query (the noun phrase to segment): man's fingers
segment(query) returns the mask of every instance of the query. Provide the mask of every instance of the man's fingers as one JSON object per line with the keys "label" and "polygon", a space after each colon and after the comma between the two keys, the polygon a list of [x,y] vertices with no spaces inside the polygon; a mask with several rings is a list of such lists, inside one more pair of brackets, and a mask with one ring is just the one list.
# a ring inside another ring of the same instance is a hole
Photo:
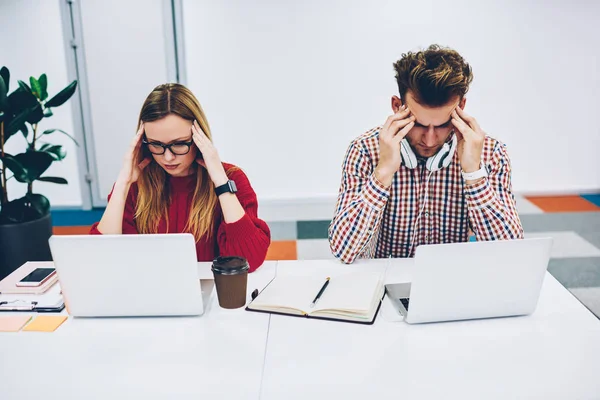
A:
{"label": "man's fingers", "polygon": [[411,121],[401,129],[393,138],[394,141],[398,143],[403,140],[412,128],[414,127],[415,123],[414,121]]}
{"label": "man's fingers", "polygon": [[394,121],[391,125],[389,130],[392,136],[393,137],[397,136],[403,128],[404,128],[409,125],[414,126],[414,116],[410,116],[412,117],[404,119],[398,121]]}
{"label": "man's fingers", "polygon": [[466,113],[466,112],[459,107],[456,107],[456,111],[459,117],[464,121],[476,132],[480,132],[481,130],[480,125],[479,127],[478,123],[475,118]]}
{"label": "man's fingers", "polygon": [[457,129],[455,130],[454,131],[455,136],[456,134],[457,139],[459,142],[463,140],[464,138],[461,132]]}
{"label": "man's fingers", "polygon": [[458,130],[462,135],[462,136],[467,138],[472,137],[475,133],[467,123],[463,121],[457,113],[458,112],[454,111],[452,113],[452,123]]}
{"label": "man's fingers", "polygon": [[392,123],[396,121],[402,120],[407,118],[410,114],[410,110],[405,106],[404,105],[398,110],[399,111],[388,117],[383,127],[383,131],[388,131]]}

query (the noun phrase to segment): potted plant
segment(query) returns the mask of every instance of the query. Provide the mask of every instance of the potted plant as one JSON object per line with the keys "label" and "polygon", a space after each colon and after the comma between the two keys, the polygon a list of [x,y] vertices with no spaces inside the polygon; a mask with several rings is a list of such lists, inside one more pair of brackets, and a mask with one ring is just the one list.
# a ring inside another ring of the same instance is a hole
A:
{"label": "potted plant", "polygon": [[[47,129],[41,132],[40,125],[42,120],[53,115],[52,109],[61,106],[75,93],[78,81],[74,81],[50,99],[47,92],[48,79],[45,73],[38,78],[31,77],[28,85],[22,81],[18,81],[18,87],[9,95],[10,71],[4,66],[0,70],[0,251],[0,280],[27,261],[42,261],[51,260],[48,240],[52,233],[52,226],[49,201],[45,196],[34,192],[33,185],[35,181],[50,182],[60,184],[67,184],[67,180],[61,177],[43,176],[52,163],[64,159],[66,153],[62,146],[49,143],[44,139],[54,133],[62,133],[74,140],[70,135],[60,129]],[[6,141],[20,132],[26,144],[24,152],[17,154],[9,154],[6,150]],[[11,178],[28,186],[24,197],[13,199],[8,198],[7,183]]]}

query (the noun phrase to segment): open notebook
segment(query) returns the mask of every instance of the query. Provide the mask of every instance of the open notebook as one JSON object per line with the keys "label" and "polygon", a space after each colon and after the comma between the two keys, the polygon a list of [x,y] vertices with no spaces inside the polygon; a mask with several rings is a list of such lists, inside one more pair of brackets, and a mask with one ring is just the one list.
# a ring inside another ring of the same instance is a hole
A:
{"label": "open notebook", "polygon": [[338,275],[330,276],[331,280],[315,306],[311,308],[311,303],[327,279],[327,275],[311,277],[281,275],[273,279],[247,307],[247,311],[259,311],[272,313],[369,324],[373,324],[384,293],[383,276],[379,273],[360,271],[362,272],[350,272]]}

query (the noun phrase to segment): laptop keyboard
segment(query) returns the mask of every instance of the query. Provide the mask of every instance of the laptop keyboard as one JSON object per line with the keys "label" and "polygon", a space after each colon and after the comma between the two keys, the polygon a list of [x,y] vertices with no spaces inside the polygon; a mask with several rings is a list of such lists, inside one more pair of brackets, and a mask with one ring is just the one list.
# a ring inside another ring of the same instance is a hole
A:
{"label": "laptop keyboard", "polygon": [[409,306],[409,299],[407,298],[399,298],[400,302],[404,305],[405,308],[408,312]]}

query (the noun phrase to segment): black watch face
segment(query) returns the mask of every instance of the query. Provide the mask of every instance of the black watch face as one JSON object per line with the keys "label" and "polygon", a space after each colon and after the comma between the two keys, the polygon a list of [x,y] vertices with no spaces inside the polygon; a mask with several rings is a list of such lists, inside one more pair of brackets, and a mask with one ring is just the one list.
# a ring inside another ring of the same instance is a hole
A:
{"label": "black watch face", "polygon": [[237,192],[237,188],[235,182],[232,180],[228,181],[229,187],[231,193],[235,193]]}

